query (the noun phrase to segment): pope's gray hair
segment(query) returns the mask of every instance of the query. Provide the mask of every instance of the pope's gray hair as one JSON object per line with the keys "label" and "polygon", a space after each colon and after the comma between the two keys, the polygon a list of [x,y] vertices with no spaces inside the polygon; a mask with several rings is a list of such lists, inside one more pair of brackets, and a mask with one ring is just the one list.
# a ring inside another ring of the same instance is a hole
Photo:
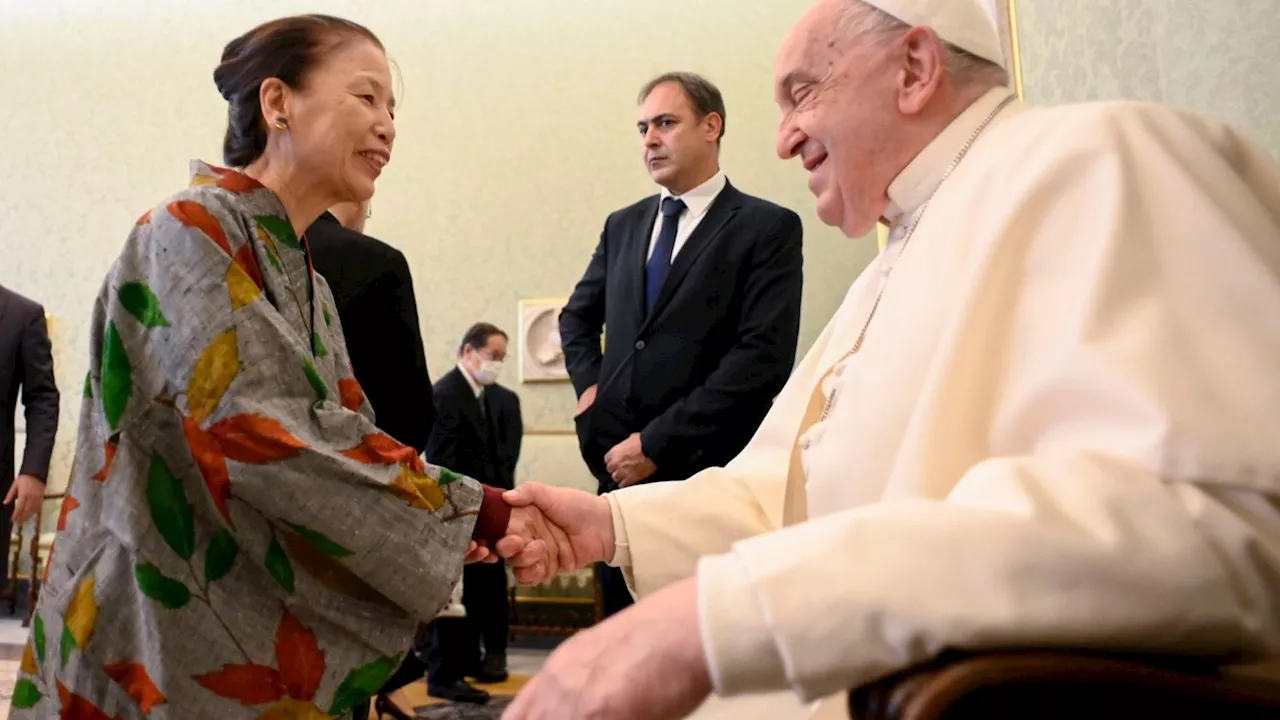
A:
{"label": "pope's gray hair", "polygon": [[[911,26],[878,8],[858,0],[845,0],[842,5],[836,28],[836,38],[849,39],[868,37],[887,40],[909,30]],[[941,41],[946,51],[945,70],[956,86],[962,88],[1008,86],[1010,81],[1007,72],[997,64],[968,52],[945,41]]]}

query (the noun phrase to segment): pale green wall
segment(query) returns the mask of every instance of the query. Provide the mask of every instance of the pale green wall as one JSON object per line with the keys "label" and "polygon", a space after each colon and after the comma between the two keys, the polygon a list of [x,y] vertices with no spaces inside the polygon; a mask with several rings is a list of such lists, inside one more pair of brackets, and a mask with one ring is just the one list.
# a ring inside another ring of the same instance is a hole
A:
{"label": "pale green wall", "polygon": [[[773,157],[775,114],[770,88],[773,56],[780,38],[810,0],[696,0],[668,7],[625,0],[380,0],[376,2],[221,0],[0,0],[0,282],[42,301],[55,317],[56,365],[65,398],[53,482],[59,487],[67,474],[87,353],[87,322],[93,298],[129,227],[140,212],[184,183],[188,157],[218,160],[225,108],[210,77],[224,42],[258,22],[298,11],[332,12],[366,23],[383,37],[404,78],[396,156],[380,184],[369,232],[404,249],[414,271],[429,362],[436,377],[450,367],[456,338],[473,320],[486,319],[513,330],[519,298],[566,296],[587,261],[606,213],[653,190],[641,167],[633,123],[635,89],[651,75],[673,68],[700,70],[721,85],[729,106],[723,165],[737,186],[797,209],[806,223],[806,287],[801,349],[806,349],[874,249],[874,243],[848,241],[818,222],[801,168]],[[1263,0],[1017,0],[1026,93],[1036,103],[1133,96],[1187,106],[1233,123],[1280,155],[1280,102],[1275,69],[1280,63],[1280,1]],[[568,435],[529,437],[521,476],[589,486]],[[567,385],[518,387],[531,428],[567,431],[574,399]],[[514,367],[502,380],[515,386]]]}
{"label": "pale green wall", "polygon": [[[482,318],[514,331],[518,299],[566,296],[585,267],[607,213],[655,190],[641,166],[634,97],[645,79],[672,68],[701,71],[721,86],[729,109],[722,164],[736,186],[799,211],[806,226],[804,317],[801,344],[806,349],[874,251],[874,241],[852,242],[818,223],[802,168],[779,161],[773,152],[777,114],[771,94],[772,59],[779,41],[810,0],[701,0],[666,5],[619,0],[278,0],[0,0],[0,204],[0,282],[41,301],[55,315],[56,370],[65,397],[52,485],[59,488],[68,472],[88,349],[87,319],[100,283],[137,215],[185,183],[188,157],[219,161],[225,107],[210,77],[225,42],[263,20],[298,12],[331,12],[365,23],[381,36],[404,77],[395,156],[379,184],[368,232],[403,249],[413,270],[431,371],[436,378],[452,367],[455,343],[469,324]],[[520,475],[591,487],[571,436],[530,436]],[[569,385],[519,386],[529,428],[570,431],[574,398]],[[502,381],[516,387],[517,372],[509,367]]]}
{"label": "pale green wall", "polygon": [[1016,0],[1025,95],[1034,102],[1048,104],[1086,100],[1124,98],[1154,101],[1190,109],[1231,124],[1280,158],[1280,0]]}

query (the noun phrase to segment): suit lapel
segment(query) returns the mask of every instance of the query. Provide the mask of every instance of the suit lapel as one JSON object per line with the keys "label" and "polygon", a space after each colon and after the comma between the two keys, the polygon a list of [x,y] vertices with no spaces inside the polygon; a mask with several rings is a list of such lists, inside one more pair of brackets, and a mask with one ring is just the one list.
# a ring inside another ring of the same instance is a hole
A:
{"label": "suit lapel", "polygon": [[10,291],[0,286],[0,328],[3,328],[3,321],[6,309],[8,308],[10,297]]}
{"label": "suit lapel", "polygon": [[649,247],[658,212],[659,196],[653,196],[646,201],[640,213],[640,221],[632,232],[631,264],[635,271],[629,274],[634,284],[632,294],[637,310],[637,326],[643,324],[646,314],[646,271]]}
{"label": "suit lapel", "polygon": [[709,247],[736,213],[740,206],[739,194],[731,185],[727,184],[714,201],[703,218],[674,259],[668,275],[663,284],[653,310],[646,319],[646,325],[660,314],[668,303],[701,254]]}

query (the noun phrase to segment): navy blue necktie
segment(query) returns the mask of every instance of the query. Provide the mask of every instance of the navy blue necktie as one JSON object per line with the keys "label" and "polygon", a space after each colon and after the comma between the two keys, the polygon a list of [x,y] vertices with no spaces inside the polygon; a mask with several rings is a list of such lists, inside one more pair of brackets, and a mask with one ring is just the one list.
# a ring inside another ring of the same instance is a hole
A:
{"label": "navy blue necktie", "polygon": [[662,225],[650,259],[646,266],[646,310],[651,311],[655,304],[671,265],[680,215],[686,207],[684,201],[674,197],[664,197],[661,204]]}

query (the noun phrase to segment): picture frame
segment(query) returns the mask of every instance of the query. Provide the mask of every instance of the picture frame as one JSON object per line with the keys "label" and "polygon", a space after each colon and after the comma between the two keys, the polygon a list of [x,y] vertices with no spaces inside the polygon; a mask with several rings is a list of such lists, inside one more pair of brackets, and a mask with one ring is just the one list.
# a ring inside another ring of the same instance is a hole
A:
{"label": "picture frame", "polygon": [[519,363],[519,382],[523,384],[544,383],[566,383],[570,381],[559,336],[559,315],[568,298],[535,298],[519,300],[517,318]]}

